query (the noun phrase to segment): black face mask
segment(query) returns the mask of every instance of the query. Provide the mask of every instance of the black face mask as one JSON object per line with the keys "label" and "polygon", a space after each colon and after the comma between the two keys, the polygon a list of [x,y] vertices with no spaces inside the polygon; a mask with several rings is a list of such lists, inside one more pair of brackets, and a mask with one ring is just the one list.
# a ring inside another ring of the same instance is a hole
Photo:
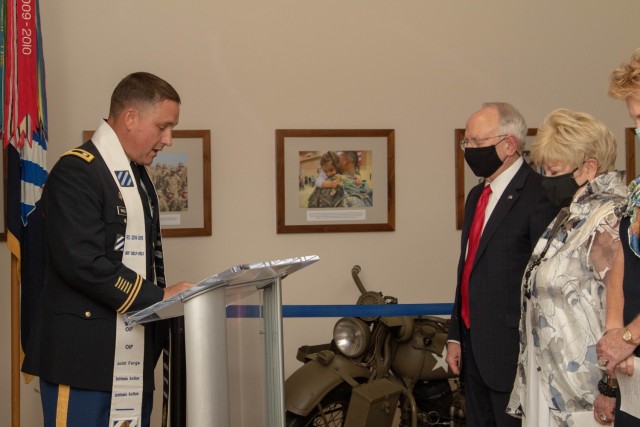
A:
{"label": "black face mask", "polygon": [[543,176],[541,184],[550,202],[557,208],[562,208],[570,205],[576,192],[589,181],[587,181],[581,185],[578,184],[572,174],[579,169],[575,168],[572,172],[557,176]]}
{"label": "black face mask", "polygon": [[503,162],[499,157],[495,145],[494,146],[471,148],[466,148],[464,152],[464,157],[467,163],[475,175],[479,177],[487,178],[491,176],[499,169]]}

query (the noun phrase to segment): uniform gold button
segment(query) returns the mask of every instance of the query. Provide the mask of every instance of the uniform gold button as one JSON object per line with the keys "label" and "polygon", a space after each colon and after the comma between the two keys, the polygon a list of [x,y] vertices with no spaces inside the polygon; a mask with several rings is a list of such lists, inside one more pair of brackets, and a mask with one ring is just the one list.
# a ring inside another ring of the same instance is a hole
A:
{"label": "uniform gold button", "polygon": [[125,224],[127,223],[127,219],[125,217],[124,220],[123,220]]}
{"label": "uniform gold button", "polygon": [[86,311],[85,313],[85,317],[88,318],[89,318],[93,315],[92,314],[90,311]]}

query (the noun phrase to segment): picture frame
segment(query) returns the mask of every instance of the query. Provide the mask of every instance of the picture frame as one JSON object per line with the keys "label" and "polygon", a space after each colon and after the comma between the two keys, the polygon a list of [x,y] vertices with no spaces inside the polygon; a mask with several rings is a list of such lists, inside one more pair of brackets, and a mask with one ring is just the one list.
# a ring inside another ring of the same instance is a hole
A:
{"label": "picture frame", "polygon": [[[277,129],[275,133],[276,145],[276,179],[277,233],[366,232],[395,230],[395,130],[389,129]],[[341,164],[336,167],[338,174],[328,177],[320,164],[321,158],[333,152]],[[322,188],[321,180],[333,183],[334,188]]]}
{"label": "picture frame", "polygon": [[[460,143],[464,137],[465,129],[458,128],[454,130],[454,153],[455,175],[455,197],[456,213],[455,218],[457,230],[461,230],[463,226],[466,195],[474,186],[483,181],[483,179],[476,177],[466,163],[464,157],[464,152],[460,147]],[[525,141],[525,145],[522,156],[528,164],[530,162],[530,144],[532,143],[537,132],[537,128],[529,128],[527,131],[527,137]]]}
{"label": "picture frame", "polygon": [[625,128],[625,158],[626,178],[627,184],[634,180],[640,170],[640,165],[636,164],[640,160],[640,155],[637,159],[636,156],[635,148],[636,142],[636,138],[635,128]]}
{"label": "picture frame", "polygon": [[[164,148],[158,155],[147,169],[158,194],[161,212],[160,219],[163,237],[179,237],[208,236],[212,235],[211,202],[211,141],[210,130],[172,130],[172,145]],[[160,174],[165,166],[168,174],[173,176],[170,180],[160,179]],[[89,140],[92,136],[94,131],[84,130],[82,134],[83,141]],[[159,166],[161,172],[155,173]],[[184,200],[177,200],[178,196]]]}

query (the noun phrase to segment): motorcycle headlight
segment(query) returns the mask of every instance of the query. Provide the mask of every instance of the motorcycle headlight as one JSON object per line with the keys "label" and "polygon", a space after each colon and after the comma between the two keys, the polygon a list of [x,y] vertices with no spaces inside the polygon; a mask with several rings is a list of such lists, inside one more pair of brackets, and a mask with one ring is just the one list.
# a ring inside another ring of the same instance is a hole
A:
{"label": "motorcycle headlight", "polygon": [[342,318],[334,325],[333,335],[335,343],[339,350],[345,355],[349,357],[360,357],[369,346],[371,332],[368,325],[363,320],[356,318]]}

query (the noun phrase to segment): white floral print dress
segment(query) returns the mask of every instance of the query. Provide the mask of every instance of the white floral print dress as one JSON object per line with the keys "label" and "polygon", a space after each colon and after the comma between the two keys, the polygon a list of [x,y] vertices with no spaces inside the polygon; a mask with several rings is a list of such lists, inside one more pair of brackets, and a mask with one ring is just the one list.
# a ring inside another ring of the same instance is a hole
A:
{"label": "white floral print dress", "polygon": [[602,371],[598,368],[595,346],[603,331],[605,323],[606,287],[617,251],[621,249],[618,230],[620,218],[615,214],[616,208],[625,203],[626,187],[623,182],[624,172],[614,171],[598,176],[579,191],[569,207],[563,209],[538,241],[525,272],[522,283],[522,313],[520,325],[520,352],[516,376],[507,412],[515,416],[523,417],[523,425],[551,425],[574,426],[571,414],[592,411]]}

